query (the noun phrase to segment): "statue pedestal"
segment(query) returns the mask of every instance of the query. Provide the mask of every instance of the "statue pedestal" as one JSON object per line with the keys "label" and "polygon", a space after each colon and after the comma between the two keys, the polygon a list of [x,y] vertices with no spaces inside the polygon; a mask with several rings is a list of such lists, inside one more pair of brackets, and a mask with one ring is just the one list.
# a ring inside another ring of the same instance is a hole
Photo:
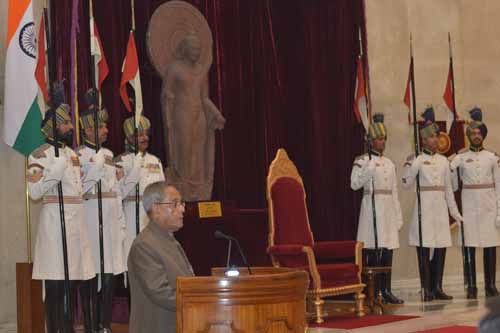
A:
{"label": "statue pedestal", "polygon": [[[214,238],[214,232],[218,230],[237,238],[251,266],[271,266],[270,260],[266,252],[268,232],[267,215],[267,209],[238,209],[234,201],[221,201],[222,217],[199,218],[198,202],[187,202],[184,217],[184,227],[174,235],[182,245],[194,269],[196,275],[211,275],[211,267],[222,267],[226,266],[227,246],[227,241]],[[237,249],[233,247],[231,258],[231,263],[237,266],[244,266]]]}

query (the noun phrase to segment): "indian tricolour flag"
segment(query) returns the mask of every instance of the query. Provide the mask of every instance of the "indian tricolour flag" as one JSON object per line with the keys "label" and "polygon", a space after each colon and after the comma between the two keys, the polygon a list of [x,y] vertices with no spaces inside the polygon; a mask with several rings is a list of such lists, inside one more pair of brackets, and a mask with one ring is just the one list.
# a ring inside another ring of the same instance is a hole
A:
{"label": "indian tricolour flag", "polygon": [[38,104],[38,86],[34,76],[37,50],[36,43],[36,35],[33,16],[32,0],[9,0],[8,9],[7,50],[5,68],[5,89],[4,104],[3,137],[5,143],[26,156],[43,143],[44,138],[41,132],[41,122],[43,114]]}

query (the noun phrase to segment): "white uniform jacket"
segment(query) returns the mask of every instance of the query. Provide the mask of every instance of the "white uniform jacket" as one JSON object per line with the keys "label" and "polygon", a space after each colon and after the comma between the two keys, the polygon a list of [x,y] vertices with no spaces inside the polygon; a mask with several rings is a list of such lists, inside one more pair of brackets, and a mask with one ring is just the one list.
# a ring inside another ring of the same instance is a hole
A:
{"label": "white uniform jacket", "polygon": [[93,278],[96,274],[89,240],[84,220],[83,192],[82,187],[80,161],[74,151],[68,147],[59,148],[59,158],[55,158],[54,146],[46,143],[37,149],[29,156],[28,165],[28,173],[32,175],[41,173],[41,178],[37,180],[28,180],[28,188],[30,197],[34,200],[42,200],[42,206],[39,221],[34,252],[33,279],[48,280],[64,280],[64,268],[61,224],[58,195],[58,182],[61,181],[64,201],[64,210],[69,276],[70,280],[87,280]]}
{"label": "white uniform jacket", "polygon": [[[464,235],[465,245],[471,247],[492,247],[500,245],[500,176],[499,157],[494,153],[484,149],[478,152],[465,149],[458,154],[450,157],[453,180],[454,190],[458,189],[458,168],[462,186],[461,196],[462,204],[462,210],[464,221]],[[459,244],[461,244],[461,227],[458,239]]]}
{"label": "white uniform jacket", "polygon": [[[412,155],[408,157],[404,165],[404,176],[402,180],[404,188],[410,188],[416,181],[417,174],[419,175],[420,181],[421,214],[422,234],[423,247],[436,248],[450,247],[452,245],[448,211],[455,220],[461,221],[462,218],[459,212],[454,198],[451,180],[451,175],[449,163],[447,158],[439,154],[429,154],[424,152],[416,158]],[[416,197],[409,233],[409,245],[414,246],[419,246],[418,209]]]}
{"label": "white uniform jacket", "polygon": [[81,146],[77,150],[82,166],[83,174],[82,183],[83,181],[85,213],[85,219],[91,244],[96,273],[101,273],[100,259],[99,219],[98,214],[97,182],[101,180],[103,231],[104,267],[105,273],[120,274],[126,270],[126,257],[124,256],[125,226],[121,201],[120,185],[117,176],[117,168],[113,161],[113,154],[109,149],[101,148],[98,154],[95,149],[87,146]]}
{"label": "white uniform jacket", "polygon": [[125,256],[127,259],[132,243],[137,236],[136,229],[136,224],[135,185],[139,183],[139,192],[140,196],[139,209],[140,232],[144,229],[149,220],[142,204],[142,195],[145,189],[148,185],[156,182],[165,180],[164,172],[161,161],[155,156],[147,152],[143,155],[141,154],[135,155],[132,153],[125,153],[116,157],[116,163],[123,167],[125,176],[121,184],[121,191],[124,199],[123,204],[125,216],[127,234],[125,244]]}
{"label": "white uniform jacket", "polygon": [[357,240],[364,242],[364,248],[375,248],[372,201],[373,181],[375,185],[375,203],[378,246],[381,247],[391,249],[399,248],[399,237],[398,232],[401,228],[403,223],[399,199],[398,200],[396,170],[392,161],[384,156],[372,155],[372,160],[369,160],[368,153],[355,159],[351,175],[351,188],[354,190],[363,189],[363,197],[360,211],[357,236]]}

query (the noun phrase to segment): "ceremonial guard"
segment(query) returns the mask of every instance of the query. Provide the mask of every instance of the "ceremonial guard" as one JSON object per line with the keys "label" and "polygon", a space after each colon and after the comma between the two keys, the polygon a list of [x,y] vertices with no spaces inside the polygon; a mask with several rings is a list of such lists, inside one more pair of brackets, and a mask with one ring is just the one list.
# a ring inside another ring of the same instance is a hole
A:
{"label": "ceremonial guard", "polygon": [[[96,153],[95,112],[97,112],[98,123],[97,128],[97,148],[107,140],[107,131],[108,112],[104,109],[96,111],[95,102],[90,96],[91,106],[81,114],[80,121],[83,137],[83,145],[78,148],[77,152],[82,165],[85,214],[85,219],[91,244],[95,270],[99,274],[105,274],[97,280],[101,284],[98,301],[99,323],[96,328],[104,332],[110,331],[112,303],[116,275],[123,273],[126,269],[126,260],[123,249],[126,232],[122,208],[119,182],[123,176],[123,170],[113,162],[113,154],[108,148],[100,148]],[[99,221],[99,214],[102,214],[102,245],[100,242]],[[100,180],[100,189],[101,203],[99,204],[99,191],[98,184]],[[101,271],[101,260],[104,260],[104,272]],[[103,249],[102,258],[100,249],[101,245]],[[101,205],[101,212],[98,211]]]}
{"label": "ceremonial guard", "polygon": [[469,148],[461,150],[458,154],[450,157],[455,189],[458,189],[458,180],[462,183],[461,197],[462,201],[465,250],[467,286],[467,298],[473,299],[477,297],[475,255],[475,248],[483,248],[485,291],[486,296],[495,296],[499,294],[495,285],[496,273],[496,247],[500,245],[500,175],[499,158],[495,153],[483,148],[483,142],[487,135],[487,127],[482,121],[482,112],[478,107],[469,111],[472,119],[467,128],[466,133],[470,143]]}
{"label": "ceremonial guard", "polygon": [[[396,169],[392,161],[383,155],[385,148],[387,137],[383,114],[375,114],[367,136],[368,148],[370,152],[355,159],[351,175],[351,186],[353,190],[363,189],[363,197],[361,205],[358,227],[357,240],[364,243],[363,255],[366,266],[392,266],[393,249],[399,248],[399,240],[398,231],[402,228],[403,222],[397,190]],[[403,304],[402,300],[393,295],[391,289],[391,272],[379,274],[379,286],[381,294],[386,303],[397,304]],[[376,218],[376,231],[378,252],[375,250],[374,211]]]}
{"label": "ceremonial guard", "polygon": [[[84,310],[85,332],[92,332],[92,321],[90,307],[91,300],[89,281],[95,277],[95,268],[84,218],[83,191],[82,187],[80,162],[78,156],[70,147],[73,140],[73,126],[71,122],[69,105],[63,103],[63,88],[58,89],[51,97],[52,108],[46,112],[42,124],[42,131],[46,138],[47,143],[42,145],[29,156],[27,179],[30,199],[42,201],[35,247],[32,279],[44,280],[46,325],[48,332],[60,332],[72,330],[72,309],[69,307],[69,317],[64,317],[66,307],[73,305],[72,301],[65,305],[64,299],[74,293],[77,281],[85,281],[81,288],[82,303]],[[64,212],[67,258],[64,257],[61,216],[61,208]],[[67,295],[64,287],[65,273],[65,259],[69,275],[71,294]],[[53,120],[54,112],[56,117],[56,136],[54,136]],[[58,187],[62,190],[62,205],[60,204]],[[55,147],[58,147],[59,157],[56,157]]]}
{"label": "ceremonial guard", "polygon": [[[434,110],[431,106],[423,113],[424,124],[420,131],[423,148],[422,153],[416,159],[414,155],[410,155],[404,165],[405,170],[402,181],[405,188],[410,188],[419,178],[419,187],[417,187],[417,196],[410,227],[409,238],[409,245],[417,247],[420,278],[424,290],[423,301],[429,301],[436,299],[448,300],[453,298],[444,293],[442,285],[445,261],[446,248],[452,246],[448,210],[455,221],[462,221],[462,217],[459,212],[454,198],[451,180],[450,166],[447,158],[438,153],[438,140],[439,128],[435,122]],[[421,225],[422,248],[420,245],[419,224]],[[430,249],[434,249],[431,261],[430,259]]]}
{"label": "ceremonial guard", "polygon": [[[125,244],[125,257],[126,259],[133,241],[137,235],[136,209],[139,208],[139,232],[145,227],[148,221],[148,218],[142,204],[142,195],[145,189],[148,185],[156,182],[165,180],[164,172],[161,161],[155,156],[147,152],[149,144],[149,133],[151,125],[149,120],[145,117],[141,116],[137,127],[138,155],[135,154],[135,136],[134,131],[135,123],[134,116],[124,120],[123,127],[126,138],[125,143],[125,153],[118,156],[115,160],[117,164],[123,168],[125,177],[121,184],[121,189],[124,200],[123,204],[126,222],[126,228],[127,232]],[[136,204],[136,192],[138,184],[139,204]]]}

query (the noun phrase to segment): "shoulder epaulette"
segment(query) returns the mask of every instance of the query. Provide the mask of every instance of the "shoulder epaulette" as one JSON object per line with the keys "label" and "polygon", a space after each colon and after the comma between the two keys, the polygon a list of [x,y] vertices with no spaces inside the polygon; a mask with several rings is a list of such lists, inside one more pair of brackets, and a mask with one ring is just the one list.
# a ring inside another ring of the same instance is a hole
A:
{"label": "shoulder epaulette", "polygon": [[80,155],[80,151],[84,149],[86,147],[85,145],[81,145],[77,147],[74,151],[76,154]]}
{"label": "shoulder epaulette", "polygon": [[494,151],[486,150],[491,153],[495,156],[495,157],[499,159],[499,161],[498,161],[500,164],[500,155]]}
{"label": "shoulder epaulette", "polygon": [[448,159],[450,161],[452,161],[457,155],[458,154],[453,154],[449,156]]}
{"label": "shoulder epaulette", "polygon": [[123,157],[128,155],[132,153],[129,152],[125,152],[123,153],[118,155],[114,158],[114,162],[117,163],[117,162],[121,162],[123,161]]}
{"label": "shoulder epaulette", "polygon": [[47,143],[45,143],[33,151],[31,154],[33,157],[38,159],[41,158],[47,157],[46,153],[45,152],[47,149],[51,147],[51,145]]}
{"label": "shoulder epaulette", "polygon": [[463,148],[459,150],[458,153],[459,154],[465,153],[469,151],[469,149],[467,148]]}
{"label": "shoulder epaulette", "polygon": [[410,154],[406,159],[405,163],[402,165],[405,167],[411,166],[411,162],[414,160],[416,155],[414,154]]}
{"label": "shoulder epaulette", "polygon": [[353,163],[353,166],[357,167],[362,168],[362,165],[358,162],[367,156],[367,154],[362,154],[364,155],[360,155],[356,157]]}
{"label": "shoulder epaulette", "polygon": [[366,152],[365,154],[359,155],[355,158],[355,161],[357,161],[366,157],[367,156]]}

